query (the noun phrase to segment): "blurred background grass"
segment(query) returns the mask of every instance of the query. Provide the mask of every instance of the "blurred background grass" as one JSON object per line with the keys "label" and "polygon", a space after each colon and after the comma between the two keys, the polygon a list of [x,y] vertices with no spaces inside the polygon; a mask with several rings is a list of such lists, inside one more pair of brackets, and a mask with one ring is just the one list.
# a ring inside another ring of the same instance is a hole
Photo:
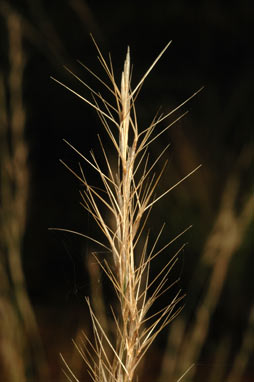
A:
{"label": "blurred background grass", "polygon": [[[167,173],[161,184],[162,190],[202,162],[202,169],[163,200],[153,217],[154,227],[167,223],[164,240],[177,234],[189,224],[194,226],[183,239],[190,242],[171,278],[181,276],[180,286],[187,294],[184,311],[155,345],[143,380],[175,381],[193,361],[198,365],[184,380],[201,381],[209,375],[209,381],[253,381],[253,275],[253,144],[252,121],[253,55],[250,48],[249,31],[254,7],[246,2],[208,1],[167,1],[147,2],[66,0],[62,1],[28,0],[8,2],[2,0],[0,4],[1,136],[1,194],[1,264],[0,336],[1,344],[0,372],[4,381],[63,381],[58,353],[62,351],[78,370],[82,365],[72,347],[71,340],[88,322],[84,296],[99,288],[101,275],[97,274],[97,285],[91,286],[89,276],[97,271],[89,267],[91,244],[68,234],[48,232],[48,227],[64,227],[91,234],[94,228],[90,219],[79,207],[78,185],[58,161],[59,157],[76,167],[78,159],[62,141],[64,137],[86,155],[91,148],[98,148],[96,133],[102,133],[96,114],[89,107],[50,80],[50,74],[86,94],[84,89],[63,69],[65,64],[90,84],[98,86],[77,63],[78,59],[97,72],[101,71],[89,33],[91,32],[105,55],[111,52],[116,74],[120,76],[127,45],[131,47],[134,85],[169,40],[174,41],[145,83],[137,103],[140,125],[145,127],[160,107],[167,112],[201,87],[206,88],[184,108],[191,112],[167,133],[153,148],[152,157],[167,143],[171,143]],[[172,247],[167,254],[173,254],[176,248]]]}

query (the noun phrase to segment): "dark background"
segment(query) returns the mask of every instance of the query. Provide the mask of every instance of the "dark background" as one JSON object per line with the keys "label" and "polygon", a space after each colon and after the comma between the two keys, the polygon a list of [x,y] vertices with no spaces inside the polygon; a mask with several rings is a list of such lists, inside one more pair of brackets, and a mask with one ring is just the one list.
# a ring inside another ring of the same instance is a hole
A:
{"label": "dark background", "polygon": [[[51,75],[89,97],[88,91],[80,86],[64,69],[63,65],[68,66],[86,82],[101,88],[76,61],[77,58],[96,72],[102,74],[96,51],[89,34],[91,32],[106,58],[111,51],[116,77],[120,77],[127,46],[130,45],[133,67],[133,85],[138,81],[169,40],[172,44],[147,79],[137,102],[141,129],[146,126],[160,107],[167,112],[203,86],[204,90],[182,108],[191,112],[163,136],[154,147],[153,156],[167,143],[171,143],[167,172],[162,181],[162,188],[172,184],[202,162],[202,169],[164,199],[153,219],[157,227],[165,220],[170,238],[192,223],[193,227],[183,239],[189,243],[173,276],[181,274],[181,288],[187,293],[184,314],[196,315],[193,311],[198,297],[190,287],[193,276],[199,288],[209,271],[202,268],[202,273],[196,273],[200,256],[218,215],[224,190],[228,179],[237,175],[239,185],[233,211],[237,216],[253,189],[253,137],[252,132],[253,88],[253,55],[250,40],[250,26],[253,19],[253,6],[244,1],[158,1],[154,2],[92,1],[30,1],[1,2],[1,7],[14,10],[22,17],[23,33],[23,46],[26,59],[23,87],[23,94],[26,113],[25,133],[29,149],[28,163],[30,171],[28,214],[22,257],[29,295],[36,314],[49,362],[53,359],[58,369],[58,351],[72,346],[71,339],[78,327],[86,322],[87,313],[83,297],[89,293],[89,276],[84,265],[91,246],[82,239],[65,233],[48,231],[48,227],[62,227],[92,234],[92,222],[79,205],[79,184],[59,162],[59,157],[75,167],[79,159],[61,139],[66,138],[86,156],[91,148],[99,149],[96,136],[101,129],[96,113],[80,100],[53,81]],[[232,353],[240,343],[253,301],[253,217],[244,231],[241,243],[232,257],[228,268],[227,277],[212,320],[203,359],[208,365],[216,345],[227,327],[228,336],[238,333],[232,341]],[[8,74],[8,44],[5,18],[6,12],[1,12],[1,71]],[[50,346],[53,337],[54,345]]]}

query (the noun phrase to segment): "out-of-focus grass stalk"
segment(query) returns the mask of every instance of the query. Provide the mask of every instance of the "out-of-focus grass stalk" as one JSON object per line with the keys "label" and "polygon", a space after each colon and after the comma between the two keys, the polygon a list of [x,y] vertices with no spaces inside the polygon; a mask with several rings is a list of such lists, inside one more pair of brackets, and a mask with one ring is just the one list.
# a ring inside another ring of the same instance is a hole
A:
{"label": "out-of-focus grass stalk", "polygon": [[[227,278],[227,274],[230,262],[241,244],[245,233],[253,217],[254,197],[252,193],[245,198],[241,208],[237,213],[238,193],[240,186],[240,175],[241,171],[246,165],[250,163],[252,154],[251,147],[248,147],[243,153],[234,169],[227,179],[224,190],[222,194],[221,203],[212,229],[206,241],[201,258],[201,265],[210,268],[210,274],[208,279],[200,271],[205,269],[199,265],[194,274],[192,286],[194,286],[198,279],[204,290],[195,292],[201,295],[195,310],[194,320],[190,323],[187,318],[186,320],[182,317],[172,325],[172,332],[169,336],[168,341],[168,350],[165,354],[165,367],[164,372],[161,377],[161,381],[172,378],[176,379],[185,369],[189,365],[197,362],[208,335],[210,322],[220,298],[222,290]],[[229,372],[230,376],[235,375],[235,382],[240,381],[240,373],[238,379],[234,366],[232,366],[232,372]],[[238,361],[244,358],[239,354]],[[195,368],[192,368],[192,375],[194,376]],[[246,328],[246,335],[251,331]],[[244,344],[249,340],[245,338]],[[247,361],[245,358],[245,366]]]}
{"label": "out-of-focus grass stalk", "polygon": [[23,102],[23,80],[25,60],[22,44],[22,27],[19,15],[8,8],[1,9],[5,14],[7,29],[7,34],[9,38],[9,77],[5,81],[1,78],[1,169],[1,204],[0,208],[1,242],[1,286],[5,293],[1,293],[0,308],[1,312],[0,316],[1,322],[0,328],[1,336],[0,346],[3,363],[5,381],[18,382],[27,381],[27,370],[32,367],[37,368],[36,379],[41,382],[47,378],[47,369],[43,360],[40,341],[34,314],[27,293],[22,264],[22,253],[23,239],[26,226],[27,206],[29,179],[29,173],[27,161],[28,149],[24,134],[26,117]]}

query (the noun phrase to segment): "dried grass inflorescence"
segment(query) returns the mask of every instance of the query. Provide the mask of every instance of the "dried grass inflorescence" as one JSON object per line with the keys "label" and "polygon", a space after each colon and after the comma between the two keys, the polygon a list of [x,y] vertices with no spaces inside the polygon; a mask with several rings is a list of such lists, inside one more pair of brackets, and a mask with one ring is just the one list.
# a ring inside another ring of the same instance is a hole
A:
{"label": "dried grass inflorescence", "polygon": [[[66,143],[97,173],[103,188],[95,187],[89,184],[81,167],[79,174],[63,163],[78,179],[84,186],[84,190],[81,194],[83,207],[89,212],[106,238],[106,243],[84,234],[78,233],[107,250],[109,255],[103,260],[95,254],[96,260],[111,282],[117,297],[118,307],[111,308],[115,331],[114,341],[106,332],[92,307],[88,297],[87,300],[93,327],[94,338],[92,342],[85,334],[84,346],[75,344],[80,354],[86,362],[93,381],[100,382],[130,382],[135,380],[137,367],[146,352],[158,334],[179,312],[182,298],[180,290],[170,302],[156,313],[150,310],[155,301],[175,283],[168,284],[168,275],[177,260],[178,256],[184,245],[172,256],[155,277],[151,278],[150,271],[152,261],[174,241],[186,231],[185,230],[167,244],[158,249],[158,245],[164,226],[160,230],[154,243],[149,243],[149,235],[144,232],[151,208],[166,194],[197,170],[199,166],[174,185],[158,196],[155,196],[155,190],[165,168],[165,163],[158,175],[155,171],[155,167],[161,159],[168,147],[168,145],[151,165],[149,161],[148,147],[186,113],[182,115],[159,131],[157,126],[165,120],[188,101],[188,99],[165,115],[157,115],[146,129],[139,130],[135,106],[136,98],[145,79],[171,43],[168,43],[132,91],[131,84],[130,52],[128,48],[122,74],[120,87],[116,84],[111,57],[108,64],[94,40],[100,62],[108,78],[110,85],[100,78],[92,71],[85,67],[113,96],[114,104],[110,103],[102,95],[91,88],[78,77],[72,73],[91,93],[93,99],[89,100],[70,88],[56,80],[60,84],[82,99],[96,110],[114,148],[116,167],[111,160],[101,139],[99,140],[104,159],[104,166],[99,163],[93,151],[90,160],[69,143]],[[67,370],[66,374],[69,380],[79,381],[64,359]]]}

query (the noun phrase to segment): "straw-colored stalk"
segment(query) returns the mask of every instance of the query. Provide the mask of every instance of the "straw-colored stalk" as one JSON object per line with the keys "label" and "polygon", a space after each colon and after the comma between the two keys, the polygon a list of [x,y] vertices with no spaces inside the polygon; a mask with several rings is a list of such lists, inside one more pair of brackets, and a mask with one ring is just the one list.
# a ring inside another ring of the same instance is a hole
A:
{"label": "straw-colored stalk", "polygon": [[[100,382],[129,382],[134,381],[136,369],[144,355],[158,334],[178,313],[181,308],[179,303],[182,299],[181,292],[177,293],[170,303],[155,314],[149,312],[153,303],[175,283],[168,283],[168,274],[176,262],[179,254],[184,245],[172,256],[158,274],[151,281],[150,268],[153,260],[160,254],[174,241],[183,234],[186,230],[158,250],[158,241],[165,225],[160,229],[154,243],[150,244],[147,234],[140,251],[140,241],[151,208],[164,196],[198,169],[199,166],[159,196],[155,197],[155,189],[165,169],[165,164],[158,175],[154,174],[155,167],[167,149],[167,146],[152,164],[149,164],[148,148],[150,144],[182,117],[185,113],[161,130],[157,131],[158,125],[165,120],[189,100],[185,101],[175,109],[164,115],[157,116],[147,128],[139,131],[135,105],[136,98],[145,79],[170,44],[165,47],[132,91],[130,83],[131,79],[130,52],[128,48],[122,74],[120,87],[116,84],[111,57],[108,65],[95,42],[99,60],[107,75],[110,85],[99,78],[95,73],[83,66],[114,96],[115,104],[111,104],[99,93],[92,89],[78,77],[72,73],[79,81],[91,91],[92,95],[91,101],[61,83],[66,88],[95,109],[113,145],[117,160],[116,171],[99,136],[100,145],[105,161],[103,168],[92,151],[90,160],[70,144],[66,142],[97,174],[101,181],[102,189],[89,184],[80,165],[80,173],[73,171],[68,165],[64,164],[78,179],[84,186],[84,190],[81,194],[83,207],[89,212],[106,238],[105,243],[84,234],[77,233],[109,251],[105,261],[95,254],[95,258],[113,285],[120,307],[111,311],[115,327],[115,342],[112,342],[94,312],[89,299],[87,301],[92,321],[94,336],[93,344],[86,336],[86,347],[75,345],[87,364],[92,380]],[[79,381],[65,361],[69,380]],[[106,207],[107,213],[102,212]],[[107,222],[113,221],[112,226]]]}

